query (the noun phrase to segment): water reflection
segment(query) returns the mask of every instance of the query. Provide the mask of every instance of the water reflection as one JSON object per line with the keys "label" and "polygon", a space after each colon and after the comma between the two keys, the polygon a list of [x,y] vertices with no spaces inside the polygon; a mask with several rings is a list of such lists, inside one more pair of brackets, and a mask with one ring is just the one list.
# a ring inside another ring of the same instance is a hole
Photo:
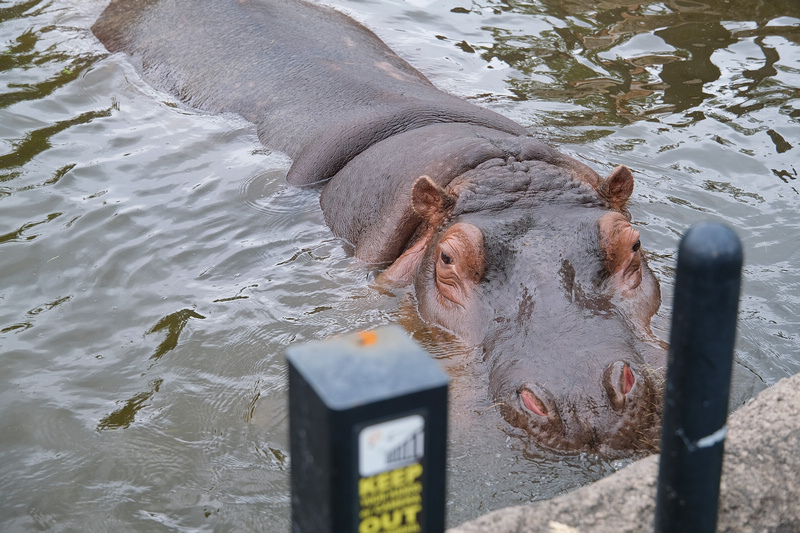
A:
{"label": "water reflection", "polygon": [[26,16],[30,16],[29,10],[43,2],[43,0],[30,0],[14,4],[9,7],[0,7],[0,23],[15,18],[21,18]]}
{"label": "water reflection", "polygon": [[705,85],[719,79],[721,72],[710,58],[717,49],[724,48],[737,41],[720,23],[716,22],[687,22],[654,33],[667,43],[688,53],[688,58],[682,61],[669,62],[663,65],[659,76],[665,83],[663,101],[672,107],[673,111],[684,111],[698,105],[705,99],[714,95],[703,90]]}
{"label": "water reflection", "polygon": [[190,309],[184,309],[170,314],[160,320],[149,330],[144,335],[149,335],[166,329],[166,334],[164,339],[158,346],[150,357],[151,360],[157,360],[170,351],[174,349],[178,344],[178,338],[190,319],[205,319],[206,317]]}
{"label": "water reflection", "polygon": [[163,379],[157,379],[148,383],[149,390],[144,392],[138,393],[128,400],[124,402],[122,406],[116,410],[100,419],[97,428],[100,431],[105,430],[124,429],[129,427],[134,421],[137,414],[146,404],[159,389],[163,382]]}
{"label": "water reflection", "polygon": [[[688,2],[678,1],[635,4],[616,2],[546,1],[539,3],[493,2],[474,6],[472,11],[532,15],[545,19],[553,27],[534,34],[501,26],[484,28],[492,35],[492,44],[458,43],[460,49],[477,53],[488,63],[498,60],[525,75],[508,80],[517,100],[541,99],[580,103],[588,112],[570,113],[567,119],[573,126],[578,119],[587,124],[614,124],[646,119],[659,113],[687,111],[718,95],[720,91],[708,87],[721,78],[720,62],[729,60],[718,53],[741,41],[753,42],[760,54],[748,56],[727,83],[742,98],[754,98],[761,88],[773,91],[781,58],[778,48],[768,42],[769,37],[797,42],[800,32],[800,3],[790,0],[771,2],[737,2],[706,0]],[[735,113],[746,113],[772,102],[761,100],[754,107],[741,104],[727,109]],[[792,55],[783,59],[781,69],[796,69],[796,48],[787,48]],[[796,88],[787,86],[782,98],[797,99]],[[790,114],[799,112],[784,102]]]}
{"label": "water reflection", "polygon": [[[96,119],[110,116],[117,105],[112,105],[111,107],[104,109],[82,113],[68,120],[58,121],[41,128],[35,129],[27,133],[24,138],[12,143],[12,151],[7,154],[0,155],[0,182],[8,181],[20,175],[22,167],[44,151],[51,147],[51,140],[53,136],[72,127],[89,123]],[[56,183],[66,172],[74,166],[74,165],[60,169],[55,172],[53,179],[48,180],[48,184]]]}
{"label": "water reflection", "polygon": [[[0,45],[0,71],[7,82],[6,89],[0,92],[0,110],[20,101],[42,99],[76,79],[92,65],[95,59],[94,55],[72,55],[51,46],[42,51],[40,43],[49,31],[53,31],[56,27],[48,27],[39,32],[29,29],[17,36],[14,41],[8,44]],[[39,0],[32,0],[0,8],[0,23],[14,19],[33,18],[41,15],[50,6],[50,2]],[[32,74],[38,79],[30,80]],[[23,75],[20,71],[27,71]]]}

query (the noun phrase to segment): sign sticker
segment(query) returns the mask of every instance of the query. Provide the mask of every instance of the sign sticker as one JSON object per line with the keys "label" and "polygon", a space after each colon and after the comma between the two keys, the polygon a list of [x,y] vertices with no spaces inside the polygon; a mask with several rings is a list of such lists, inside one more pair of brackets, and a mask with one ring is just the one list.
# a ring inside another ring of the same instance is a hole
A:
{"label": "sign sticker", "polygon": [[419,515],[422,510],[422,484],[425,420],[423,416],[416,414],[364,427],[359,434],[359,498],[360,502],[359,523],[359,533],[415,533],[420,531]]}
{"label": "sign sticker", "polygon": [[359,472],[362,477],[366,477],[415,462],[419,462],[424,454],[424,418],[417,414],[365,427],[359,433]]}

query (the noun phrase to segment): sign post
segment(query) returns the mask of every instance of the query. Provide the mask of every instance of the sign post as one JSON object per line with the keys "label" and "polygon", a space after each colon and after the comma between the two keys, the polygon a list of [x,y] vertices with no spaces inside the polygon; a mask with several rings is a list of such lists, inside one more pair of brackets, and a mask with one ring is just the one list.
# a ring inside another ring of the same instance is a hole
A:
{"label": "sign post", "polygon": [[431,533],[444,531],[444,508],[448,378],[435,361],[398,326],[389,326],[295,347],[288,349],[290,418],[292,506],[292,528],[295,533],[353,532],[358,533]]}

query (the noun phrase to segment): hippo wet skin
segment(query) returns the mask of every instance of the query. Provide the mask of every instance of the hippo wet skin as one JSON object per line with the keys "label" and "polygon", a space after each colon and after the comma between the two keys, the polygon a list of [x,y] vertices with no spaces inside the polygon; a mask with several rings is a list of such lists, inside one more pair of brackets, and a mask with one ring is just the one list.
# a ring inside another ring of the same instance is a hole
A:
{"label": "hippo wet skin", "polygon": [[484,350],[492,396],[507,421],[547,448],[618,456],[656,448],[661,410],[660,386],[666,354],[652,339],[650,320],[660,306],[660,286],[646,263],[637,230],[631,226],[626,204],[633,191],[633,176],[621,165],[604,179],[585,165],[532,138],[525,128],[502,116],[440,91],[368,30],[335,10],[295,0],[121,0],[110,3],[92,29],[109,51],[126,53],[147,82],[195,107],[212,112],[234,112],[256,124],[261,142],[294,158],[286,180],[297,186],[321,185],[321,207],[333,233],[352,244],[358,260],[388,266],[379,278],[382,283],[413,286],[420,315]]}

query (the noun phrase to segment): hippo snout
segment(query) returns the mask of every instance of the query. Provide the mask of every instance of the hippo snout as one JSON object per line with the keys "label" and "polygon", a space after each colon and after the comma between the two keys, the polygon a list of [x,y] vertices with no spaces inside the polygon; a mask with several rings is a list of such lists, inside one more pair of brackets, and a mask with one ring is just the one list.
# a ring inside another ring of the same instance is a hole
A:
{"label": "hippo snout", "polygon": [[542,383],[526,383],[517,387],[512,399],[506,403],[504,414],[509,422],[531,434],[537,442],[553,449],[598,452],[608,455],[615,455],[615,451],[628,450],[652,450],[657,444],[657,437],[651,430],[659,416],[660,404],[653,394],[655,389],[647,372],[636,368],[628,361],[618,360],[606,365],[594,383],[575,384],[567,391],[556,394]]}

